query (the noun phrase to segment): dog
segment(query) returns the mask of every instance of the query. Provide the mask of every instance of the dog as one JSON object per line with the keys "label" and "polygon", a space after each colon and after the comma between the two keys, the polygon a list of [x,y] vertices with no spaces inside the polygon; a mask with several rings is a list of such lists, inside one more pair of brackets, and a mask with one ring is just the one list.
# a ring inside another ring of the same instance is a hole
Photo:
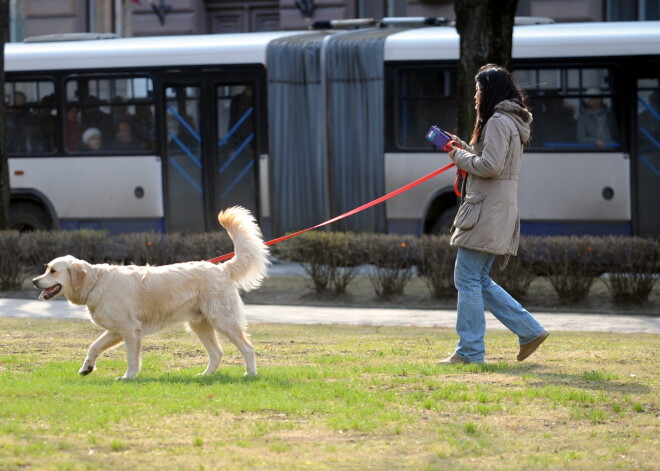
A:
{"label": "dog", "polygon": [[140,371],[142,338],[157,333],[173,324],[184,323],[197,335],[208,352],[209,360],[203,375],[213,374],[220,364],[223,353],[216,332],[222,333],[238,347],[246,362],[246,375],[257,375],[254,349],[247,337],[245,316],[239,289],[246,291],[257,288],[265,277],[269,263],[269,252],[256,221],[247,209],[236,206],[219,213],[218,220],[233,240],[235,255],[231,260],[218,265],[205,261],[183,263],[161,266],[123,266],[103,264],[93,265],[69,255],[52,260],[47,266],[45,273],[33,280],[34,287],[42,290],[38,300],[50,300],[62,294],[71,304],[87,306],[92,322],[107,330],[90,347],[79,373],[86,376],[96,369],[97,358],[105,351],[123,341],[126,347],[128,368],[124,376],[116,379],[134,379]]}

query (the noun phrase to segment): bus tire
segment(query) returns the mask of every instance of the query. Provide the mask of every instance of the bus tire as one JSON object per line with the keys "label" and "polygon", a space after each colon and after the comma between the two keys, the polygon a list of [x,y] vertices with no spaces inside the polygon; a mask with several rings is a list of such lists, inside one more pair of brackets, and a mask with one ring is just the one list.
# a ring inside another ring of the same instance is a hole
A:
{"label": "bus tire", "polygon": [[22,232],[28,232],[38,230],[48,230],[52,228],[52,221],[47,211],[39,205],[31,202],[24,201],[11,204],[9,212],[10,229]]}
{"label": "bus tire", "polygon": [[436,235],[449,235],[454,220],[458,210],[458,206],[452,206],[441,213],[434,223],[431,229],[431,234]]}

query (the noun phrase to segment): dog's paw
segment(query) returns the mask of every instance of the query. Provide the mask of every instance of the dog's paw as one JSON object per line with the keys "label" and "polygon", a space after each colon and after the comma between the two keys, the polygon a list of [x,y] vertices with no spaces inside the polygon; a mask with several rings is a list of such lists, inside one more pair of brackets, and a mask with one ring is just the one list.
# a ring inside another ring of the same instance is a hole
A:
{"label": "dog's paw", "polygon": [[259,374],[255,371],[256,372],[248,372],[246,371],[243,376],[246,377],[255,377]]}
{"label": "dog's paw", "polygon": [[91,365],[82,365],[84,366],[80,368],[78,372],[81,376],[85,376],[91,373],[95,370],[95,366]]}

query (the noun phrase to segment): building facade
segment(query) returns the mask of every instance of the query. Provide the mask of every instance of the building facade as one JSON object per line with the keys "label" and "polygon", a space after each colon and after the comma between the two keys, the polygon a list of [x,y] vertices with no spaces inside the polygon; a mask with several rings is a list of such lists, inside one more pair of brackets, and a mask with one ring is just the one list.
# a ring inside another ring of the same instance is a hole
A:
{"label": "building facade", "polygon": [[[387,16],[439,16],[454,19],[453,0],[180,0],[10,0],[10,40],[16,42],[38,35],[89,32],[115,33],[121,36],[144,36],[227,33],[306,29],[313,21],[355,18],[381,18]],[[659,20],[660,0],[519,0],[517,15],[551,17],[557,22],[647,20]]]}

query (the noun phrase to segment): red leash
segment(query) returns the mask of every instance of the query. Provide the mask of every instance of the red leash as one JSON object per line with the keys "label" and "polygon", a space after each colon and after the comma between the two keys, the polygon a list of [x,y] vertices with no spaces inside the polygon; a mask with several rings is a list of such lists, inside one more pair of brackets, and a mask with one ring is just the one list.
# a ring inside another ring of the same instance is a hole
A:
{"label": "red leash", "polygon": [[[451,163],[424,176],[419,179],[359,207],[354,209],[334,218],[300,231],[275,239],[265,242],[267,246],[273,245],[299,235],[305,232],[322,227],[362,211],[366,209],[381,203],[391,198],[407,191],[433,178],[451,168],[456,164]],[[233,252],[208,260],[210,263],[219,263],[230,259],[234,256]]]}
{"label": "red leash", "polygon": [[[463,170],[457,168],[456,175],[454,183],[454,191],[457,197],[462,197],[459,187],[460,184],[459,177],[463,180],[466,178],[467,172]],[[455,140],[451,139],[444,145],[443,149],[445,152],[449,152],[453,150],[453,146],[462,150],[462,146]]]}

